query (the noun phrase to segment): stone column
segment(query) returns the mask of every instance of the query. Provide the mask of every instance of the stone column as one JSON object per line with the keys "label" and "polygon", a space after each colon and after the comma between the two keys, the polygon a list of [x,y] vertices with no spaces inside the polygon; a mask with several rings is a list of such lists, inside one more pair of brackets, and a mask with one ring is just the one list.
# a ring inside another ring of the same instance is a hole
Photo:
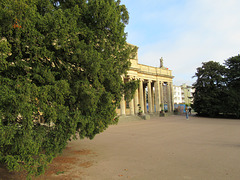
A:
{"label": "stone column", "polygon": [[143,100],[144,108],[144,112],[147,113],[147,109],[146,98],[146,87],[143,83]]}
{"label": "stone column", "polygon": [[167,86],[167,100],[168,112],[171,112],[171,97],[170,88],[170,84],[168,81]]}
{"label": "stone column", "polygon": [[154,88],[154,84],[153,83],[151,88],[152,96],[152,112],[155,112],[155,96],[153,88]]}
{"label": "stone column", "polygon": [[161,107],[162,109],[160,110],[164,110],[164,104],[163,91],[163,83],[164,82],[160,81],[160,103],[162,106]]}
{"label": "stone column", "polygon": [[139,108],[138,103],[139,105],[138,94],[139,89],[137,89],[135,93],[134,100],[135,114],[138,114]]}
{"label": "stone column", "polygon": [[160,110],[160,96],[159,85],[159,81],[156,81],[154,87],[155,85],[155,100],[156,108],[156,112],[159,112]]}
{"label": "stone column", "polygon": [[143,86],[143,81],[144,80],[140,79],[140,87],[139,85],[140,95],[139,93],[140,97],[140,105],[141,109],[143,112],[144,114],[145,112],[144,103],[144,99]]}
{"label": "stone column", "polygon": [[133,115],[134,115],[134,100],[133,99],[129,102],[130,110],[130,114]]}
{"label": "stone column", "polygon": [[[134,100],[132,98],[129,102],[130,111],[130,115],[134,115]],[[129,81],[133,78],[129,76]]]}
{"label": "stone column", "polygon": [[149,113],[152,113],[153,112],[152,103],[152,93],[151,82],[152,81],[148,80],[148,86],[147,84],[148,88],[148,105]]}
{"label": "stone column", "polygon": [[170,87],[171,97],[171,104],[172,112],[174,109],[174,103],[173,90],[173,85],[174,84],[170,83]]}
{"label": "stone column", "polygon": [[121,115],[124,115],[122,116],[126,115],[125,111],[126,107],[126,103],[124,97],[124,96],[123,94],[120,104]]}

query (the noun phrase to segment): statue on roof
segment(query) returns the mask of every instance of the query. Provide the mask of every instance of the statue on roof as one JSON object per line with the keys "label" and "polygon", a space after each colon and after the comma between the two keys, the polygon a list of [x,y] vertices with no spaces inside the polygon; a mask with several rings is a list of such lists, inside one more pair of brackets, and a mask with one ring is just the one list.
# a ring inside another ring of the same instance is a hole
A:
{"label": "statue on roof", "polygon": [[163,68],[163,58],[161,56],[160,61],[160,68]]}

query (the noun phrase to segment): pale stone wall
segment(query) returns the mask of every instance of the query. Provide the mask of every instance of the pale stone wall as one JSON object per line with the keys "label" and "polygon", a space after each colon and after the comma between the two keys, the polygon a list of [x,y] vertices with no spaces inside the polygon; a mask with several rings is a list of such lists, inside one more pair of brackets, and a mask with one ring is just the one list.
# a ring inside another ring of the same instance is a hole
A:
{"label": "pale stone wall", "polygon": [[174,96],[174,104],[179,104],[183,102],[182,99],[182,95],[181,86],[173,86]]}
{"label": "pale stone wall", "polygon": [[[172,79],[173,81],[172,71],[165,67],[154,67],[141,64],[138,64],[138,54],[134,58],[130,60],[131,62],[131,66],[128,72],[126,77],[122,77],[126,80],[133,79],[140,80],[140,85],[134,96],[134,99],[129,102],[129,108],[126,108],[126,103],[123,96],[121,103],[120,110],[118,108],[116,112],[120,115],[134,115],[138,114],[139,110],[139,104],[143,113],[142,114],[159,112],[161,109],[161,105],[167,105],[168,111],[172,112],[174,107],[173,100],[173,90]],[[148,97],[146,97],[146,92],[148,92]]]}
{"label": "pale stone wall", "polygon": [[183,99],[185,100],[183,100],[185,104],[192,104],[193,102],[193,96],[194,90],[192,86],[189,86],[185,84],[184,83],[181,87],[183,94]]}
{"label": "pale stone wall", "polygon": [[188,104],[192,104],[193,102],[193,94],[195,90],[194,90],[192,86],[189,86],[185,84],[184,84],[180,86],[174,86],[174,103],[177,104],[182,104],[180,103]]}

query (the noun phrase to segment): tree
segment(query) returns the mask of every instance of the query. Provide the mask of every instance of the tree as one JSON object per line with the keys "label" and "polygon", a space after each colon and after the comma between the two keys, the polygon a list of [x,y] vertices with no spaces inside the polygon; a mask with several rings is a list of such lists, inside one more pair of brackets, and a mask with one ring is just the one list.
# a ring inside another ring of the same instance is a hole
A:
{"label": "tree", "polygon": [[237,114],[236,115],[238,119],[240,116],[240,95],[239,91],[240,87],[240,55],[237,56],[233,57],[232,57],[228,59],[225,61],[225,65],[227,69],[226,73],[227,85],[227,94],[226,99],[225,101],[227,105],[226,107],[227,113]]}
{"label": "tree", "polygon": [[217,62],[209,61],[210,62],[203,63],[202,67],[197,68],[197,72],[196,72],[194,77],[197,77],[197,81],[193,85],[195,89],[195,93],[193,95],[194,100],[193,107],[195,111],[199,114],[206,115],[215,116],[221,112],[222,112],[223,96],[225,85],[224,75],[225,71],[225,67],[221,65]]}
{"label": "tree", "polygon": [[92,139],[95,135],[104,131],[109,125],[117,122],[116,109],[124,92],[131,93],[130,98],[137,87],[137,82],[132,81],[125,85],[120,77],[126,73],[130,65],[129,57],[137,50],[126,43],[125,26],[128,22],[128,13],[125,6],[120,4],[120,0],[72,0],[68,1],[62,0],[1,0],[0,5],[1,38],[0,45],[0,66],[0,162],[4,163],[11,170],[27,170],[28,174],[37,175],[43,173],[46,166],[56,155],[62,151],[67,144],[68,140],[76,138],[76,132],[82,138],[86,137]]}

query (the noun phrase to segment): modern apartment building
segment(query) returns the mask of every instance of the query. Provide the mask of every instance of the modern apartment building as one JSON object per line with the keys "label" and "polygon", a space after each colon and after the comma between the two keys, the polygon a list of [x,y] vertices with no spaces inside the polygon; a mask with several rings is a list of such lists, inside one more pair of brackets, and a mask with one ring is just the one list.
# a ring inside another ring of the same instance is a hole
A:
{"label": "modern apartment building", "polygon": [[195,89],[191,86],[184,84],[180,86],[177,86],[173,85],[173,97],[174,95],[173,101],[174,99],[174,104],[192,104],[193,102],[193,94],[195,91]]}

